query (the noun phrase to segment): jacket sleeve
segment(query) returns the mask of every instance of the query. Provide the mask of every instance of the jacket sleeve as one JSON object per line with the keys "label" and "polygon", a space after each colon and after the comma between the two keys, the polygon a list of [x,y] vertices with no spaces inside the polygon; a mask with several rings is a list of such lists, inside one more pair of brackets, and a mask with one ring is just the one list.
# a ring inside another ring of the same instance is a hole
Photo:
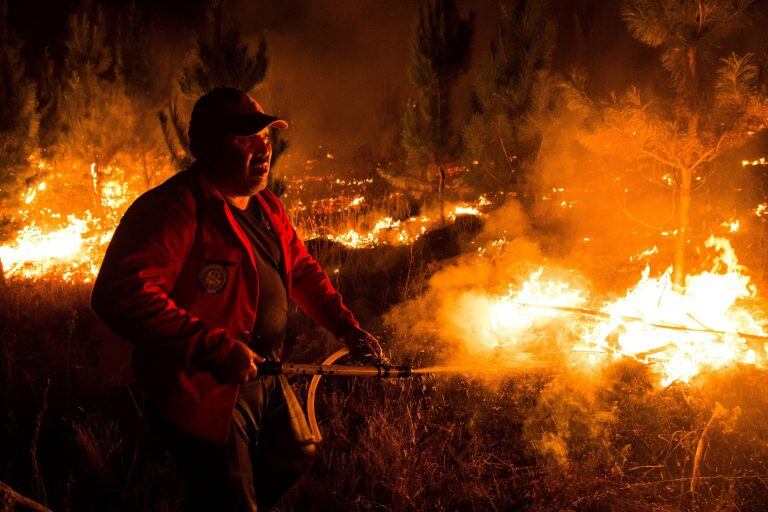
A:
{"label": "jacket sleeve", "polygon": [[110,243],[92,292],[91,307],[107,326],[135,346],[156,351],[187,370],[195,370],[222,361],[234,343],[224,329],[210,327],[204,322],[176,304],[169,295],[193,243],[196,227],[195,203],[191,191],[184,189],[169,191],[155,189],[146,193],[134,202],[123,217]]}
{"label": "jacket sleeve", "polygon": [[338,338],[343,338],[351,329],[358,328],[359,324],[350,310],[344,305],[342,297],[333,286],[329,278],[315,259],[307,250],[281,207],[280,215],[284,227],[289,236],[287,257],[291,258],[291,297],[311,319],[329,331]]}

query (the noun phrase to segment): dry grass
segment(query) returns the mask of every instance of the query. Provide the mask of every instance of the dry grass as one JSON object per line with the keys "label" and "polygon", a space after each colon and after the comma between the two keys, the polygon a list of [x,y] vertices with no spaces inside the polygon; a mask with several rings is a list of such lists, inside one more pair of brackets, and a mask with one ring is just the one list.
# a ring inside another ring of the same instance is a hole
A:
{"label": "dry grass", "polygon": [[[323,382],[318,404],[325,441],[320,461],[283,502],[283,510],[495,510],[700,511],[763,510],[768,498],[768,380],[764,372],[751,367],[704,377],[690,385],[654,386],[649,368],[623,361],[591,376],[564,370],[536,371],[495,383],[474,382],[462,377],[386,382],[360,380]],[[52,283],[11,283],[0,288],[0,333],[3,434],[0,438],[0,480],[57,510],[175,510],[179,501],[179,483],[172,465],[144,429],[140,416],[142,399],[125,386],[112,386],[98,366],[92,340],[93,319],[87,308],[88,287]],[[411,293],[418,293],[428,266],[409,269],[410,253],[392,259],[407,263],[366,265],[362,256],[336,255],[345,258],[339,284],[358,308],[368,308],[366,318],[374,322],[382,308],[380,290],[370,284],[383,277],[392,280],[393,290],[407,282]],[[315,337],[298,318],[293,324],[295,360],[316,360],[334,347],[330,337]],[[430,350],[419,351],[404,340],[391,340],[391,350],[413,364],[430,363]],[[306,382],[294,383],[303,397]],[[400,300],[403,295],[393,293],[386,302]]]}

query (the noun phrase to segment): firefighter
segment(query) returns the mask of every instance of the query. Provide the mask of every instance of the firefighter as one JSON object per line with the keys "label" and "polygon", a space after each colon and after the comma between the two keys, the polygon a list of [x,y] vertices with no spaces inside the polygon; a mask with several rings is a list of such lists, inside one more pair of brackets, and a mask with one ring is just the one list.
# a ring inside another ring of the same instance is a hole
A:
{"label": "firefighter", "polygon": [[140,196],[125,213],[109,246],[92,292],[91,307],[107,326],[133,345],[133,367],[137,381],[145,391],[152,425],[166,443],[185,483],[185,510],[265,510],[271,508],[309,466],[316,450],[305,416],[285,377],[258,376],[256,363],[281,356],[286,330],[288,299],[295,301],[310,318],[339,338],[359,360],[382,360],[382,350],[376,338],[362,329],[323,270],[303,245],[277,197],[266,188],[271,159],[270,128],[286,129],[287,122],[266,114],[254,99],[238,89],[222,87],[203,95],[194,105],[189,126],[190,149],[195,159],[194,165]]}

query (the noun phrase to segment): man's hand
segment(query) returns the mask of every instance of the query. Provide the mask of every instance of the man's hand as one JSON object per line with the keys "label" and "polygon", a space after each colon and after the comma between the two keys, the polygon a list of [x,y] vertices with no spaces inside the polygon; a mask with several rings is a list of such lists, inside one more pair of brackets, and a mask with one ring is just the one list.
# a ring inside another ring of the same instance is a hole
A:
{"label": "man's hand", "polygon": [[356,328],[339,339],[348,347],[351,357],[356,360],[368,364],[389,364],[389,361],[384,354],[378,339],[370,333],[360,328]]}
{"label": "man's hand", "polygon": [[234,345],[223,361],[212,370],[215,379],[222,384],[244,384],[256,377],[257,373],[257,369],[256,364],[266,360],[253,351],[244,343],[240,341],[235,341]]}

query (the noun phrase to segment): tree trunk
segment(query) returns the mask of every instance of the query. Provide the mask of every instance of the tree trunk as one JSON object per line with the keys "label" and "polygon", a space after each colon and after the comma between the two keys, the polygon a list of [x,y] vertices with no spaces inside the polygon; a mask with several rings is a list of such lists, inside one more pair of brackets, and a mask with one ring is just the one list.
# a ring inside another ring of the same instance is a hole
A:
{"label": "tree trunk", "polygon": [[445,221],[444,200],[444,193],[445,181],[446,177],[444,165],[440,164],[437,177],[438,183],[438,193],[439,211],[440,221],[442,225]]}
{"label": "tree trunk", "polygon": [[673,274],[673,283],[677,288],[681,288],[685,285],[686,259],[686,250],[690,212],[691,194],[693,175],[693,168],[687,167],[681,173],[681,182],[678,194],[678,232],[675,240]]}
{"label": "tree trunk", "polygon": [[92,162],[90,166],[90,172],[92,180],[93,196],[93,205],[94,213],[100,213],[103,209],[103,177],[104,179],[102,168],[97,157],[96,161]]}
{"label": "tree trunk", "polygon": [[[673,283],[678,289],[682,289],[685,284],[686,268],[686,252],[690,215],[691,193],[693,178],[694,173],[696,169],[692,166],[687,166],[681,170],[680,185],[678,193],[678,232],[675,241],[673,272]],[[695,139],[698,135],[698,129],[699,115],[695,113],[690,116],[688,130],[690,139]],[[695,66],[692,62],[692,67],[691,71],[695,74]]]}

